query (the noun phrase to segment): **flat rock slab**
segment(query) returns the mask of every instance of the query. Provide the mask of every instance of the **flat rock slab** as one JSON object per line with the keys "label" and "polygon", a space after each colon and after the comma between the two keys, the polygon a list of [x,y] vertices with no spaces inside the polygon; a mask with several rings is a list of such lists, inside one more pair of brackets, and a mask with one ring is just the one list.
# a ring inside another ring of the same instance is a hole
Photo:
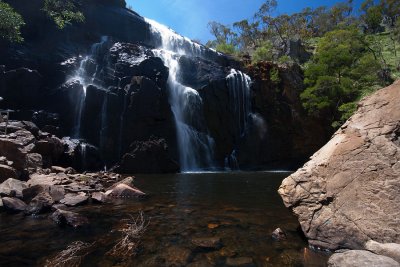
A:
{"label": "flat rock slab", "polygon": [[22,200],[15,198],[4,197],[2,199],[4,207],[8,212],[20,212],[24,211],[27,207],[26,202],[25,204]]}
{"label": "flat rock slab", "polygon": [[222,243],[220,238],[218,237],[203,237],[199,238],[193,238],[192,240],[192,244],[196,246],[197,248],[208,249],[218,249],[222,247]]}
{"label": "flat rock slab", "polygon": [[80,214],[73,212],[62,210],[58,209],[60,210],[56,210],[51,216],[51,219],[61,226],[66,225],[74,227],[72,228],[77,228],[81,227],[86,226],[89,224],[89,220],[85,217],[80,215]]}
{"label": "flat rock slab", "polygon": [[68,206],[72,206],[72,207],[81,205],[85,204],[88,200],[88,196],[87,196],[83,194],[76,194],[68,193],[70,194],[66,194],[64,199],[60,200],[60,203],[65,205]]}
{"label": "flat rock slab", "polygon": [[342,248],[363,249],[366,242],[371,239],[381,243],[400,243],[400,116],[400,80],[392,85],[378,91],[360,102],[357,112],[337,131],[326,145],[313,155],[310,161],[297,171],[282,182],[279,192],[286,206],[290,208],[297,216],[303,231],[311,245],[332,249]]}
{"label": "flat rock slab", "polygon": [[107,191],[106,194],[107,195],[111,197],[118,198],[138,198],[146,196],[146,194],[138,189],[127,185],[122,183],[123,184],[119,184],[112,189]]}
{"label": "flat rock slab", "polygon": [[400,267],[400,264],[391,258],[385,256],[377,255],[371,252],[362,250],[352,250],[341,253],[336,253],[331,256],[328,262],[328,267]]}
{"label": "flat rock slab", "polygon": [[30,175],[30,178],[27,182],[29,186],[40,185],[58,185],[63,184],[64,181],[69,180],[70,180],[68,176],[66,174],[62,173],[54,174],[56,173],[52,173],[50,174],[34,174]]}

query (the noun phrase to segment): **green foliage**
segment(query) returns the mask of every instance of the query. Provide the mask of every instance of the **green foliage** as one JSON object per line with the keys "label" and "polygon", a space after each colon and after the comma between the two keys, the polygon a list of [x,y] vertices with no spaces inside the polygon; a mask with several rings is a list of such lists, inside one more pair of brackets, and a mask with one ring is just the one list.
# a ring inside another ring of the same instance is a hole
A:
{"label": "green foliage", "polygon": [[400,12],[400,1],[398,0],[380,0],[379,5],[381,7],[383,15],[386,19],[386,24],[388,27],[392,27],[395,25],[397,17],[399,16]]}
{"label": "green foliage", "polygon": [[379,77],[379,73],[382,69],[382,65],[365,45],[364,36],[351,27],[346,30],[342,29],[329,32],[319,41],[317,52],[314,56],[313,61],[309,63],[305,71],[305,83],[307,86],[306,90],[301,94],[301,99],[304,107],[310,115],[322,117],[331,116],[329,119],[333,127],[337,127],[347,119],[355,109],[356,102],[365,92],[369,91],[377,85],[383,85],[384,83]]}
{"label": "green foliage", "polygon": [[21,35],[21,27],[25,24],[23,19],[11,6],[4,2],[0,1],[0,37],[7,40],[11,42],[21,42],[23,41],[23,37]]}
{"label": "green foliage", "polygon": [[56,24],[59,29],[62,29],[73,22],[83,22],[85,18],[84,17],[83,13],[79,11],[75,4],[73,0],[45,0],[43,9],[47,14]]}
{"label": "green foliage", "polygon": [[216,45],[215,49],[220,52],[231,55],[234,55],[236,52],[235,46],[231,44],[224,43],[220,43]]}
{"label": "green foliage", "polygon": [[253,63],[259,62],[262,61],[270,61],[273,59],[273,55],[272,50],[273,52],[273,47],[271,43],[269,42],[263,42],[254,52],[252,58]]}
{"label": "green foliage", "polygon": [[292,64],[294,62],[292,58],[286,55],[284,55],[278,58],[278,63],[283,64]]}
{"label": "green foliage", "polygon": [[353,115],[357,108],[357,101],[353,102],[346,103],[341,105],[338,109],[341,115],[340,119],[337,121],[332,122],[331,126],[335,129],[338,128],[347,120]]}
{"label": "green foliage", "polygon": [[279,69],[275,67],[274,67],[270,69],[270,78],[271,82],[275,84],[279,84],[281,81],[279,74]]}
{"label": "green foliage", "polygon": [[[310,115],[326,119],[326,123],[336,128],[348,118],[355,109],[358,101],[364,96],[390,83],[395,79],[400,77],[400,18],[400,0],[365,0],[362,4],[359,12],[354,17],[352,0],[344,0],[329,7],[307,8],[297,13],[274,16],[278,1],[274,0],[265,0],[252,20],[242,20],[233,24],[233,27],[214,22],[210,23],[210,29],[216,39],[207,43],[209,47],[217,47],[219,51],[239,54],[250,55],[253,64],[262,61],[271,61],[288,64],[292,63],[296,60],[286,56],[279,57],[276,55],[287,55],[290,49],[288,45],[291,40],[297,40],[306,45],[306,51],[313,53],[312,59],[302,65],[304,72],[304,84],[306,88],[301,94],[303,105]],[[269,74],[272,82],[279,83],[279,73],[272,69],[263,75]],[[363,26],[364,32],[360,31]]]}
{"label": "green foliage", "polygon": [[362,6],[361,10],[365,12],[362,16],[362,20],[363,19],[367,27],[368,32],[373,33],[374,33],[378,32],[381,28],[380,24],[381,25],[383,18],[382,7],[373,5],[373,1],[371,0],[366,0],[362,5]]}

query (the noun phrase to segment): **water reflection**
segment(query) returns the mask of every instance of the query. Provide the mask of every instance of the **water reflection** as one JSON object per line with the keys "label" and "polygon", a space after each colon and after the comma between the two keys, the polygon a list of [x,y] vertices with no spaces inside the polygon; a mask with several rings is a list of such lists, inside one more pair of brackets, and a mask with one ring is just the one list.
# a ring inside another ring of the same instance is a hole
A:
{"label": "water reflection", "polygon": [[[283,206],[282,201],[276,191],[281,181],[288,173],[251,173],[239,172],[234,173],[179,174],[173,175],[138,175],[135,184],[144,191],[150,194],[150,198],[144,201],[127,201],[112,205],[91,205],[79,208],[77,211],[88,216],[91,223],[90,227],[77,230],[66,228],[60,228],[45,217],[27,217],[15,215],[0,214],[0,234],[2,241],[0,248],[0,266],[43,266],[43,262],[64,250],[72,243],[78,241],[93,244],[82,259],[81,266],[189,266],[226,266],[227,262],[232,263],[250,261],[250,266],[326,266],[327,255],[314,252],[307,248],[307,244],[298,231],[299,226],[295,217]],[[136,255],[127,261],[117,257],[112,257],[106,253],[113,248],[121,237],[119,230],[126,226],[125,219],[144,210],[144,217],[150,222],[142,236]],[[217,249],[212,248],[200,249],[192,242],[194,238],[219,238],[223,245]],[[279,242],[273,240],[270,233],[278,227],[287,232],[287,239]]]}

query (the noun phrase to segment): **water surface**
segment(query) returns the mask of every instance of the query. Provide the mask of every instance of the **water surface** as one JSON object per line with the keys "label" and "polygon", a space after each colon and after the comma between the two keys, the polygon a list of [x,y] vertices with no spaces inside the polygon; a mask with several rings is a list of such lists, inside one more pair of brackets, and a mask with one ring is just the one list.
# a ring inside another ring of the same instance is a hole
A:
{"label": "water surface", "polygon": [[[54,224],[47,216],[29,217],[0,213],[0,266],[41,266],[50,258],[62,251],[74,241],[82,241],[92,244],[82,253],[81,266],[162,266],[182,261],[191,266],[226,266],[226,259],[244,257],[252,259],[255,266],[326,266],[328,255],[315,252],[307,248],[307,243],[299,232],[299,225],[296,218],[284,206],[277,190],[283,178],[290,174],[283,172],[238,172],[236,173],[203,173],[164,175],[137,175],[135,185],[151,196],[145,200],[125,200],[118,203],[101,205],[90,205],[73,209],[88,217],[91,223],[89,227],[80,229],[62,228]],[[108,253],[121,237],[119,229],[126,224],[126,220],[130,215],[135,216],[142,210],[148,225],[141,238],[136,256],[128,260],[112,256]],[[191,240],[198,237],[219,237],[222,242],[222,248],[214,250],[196,249]],[[272,239],[271,234],[278,226],[287,232],[287,240],[278,242]]]}

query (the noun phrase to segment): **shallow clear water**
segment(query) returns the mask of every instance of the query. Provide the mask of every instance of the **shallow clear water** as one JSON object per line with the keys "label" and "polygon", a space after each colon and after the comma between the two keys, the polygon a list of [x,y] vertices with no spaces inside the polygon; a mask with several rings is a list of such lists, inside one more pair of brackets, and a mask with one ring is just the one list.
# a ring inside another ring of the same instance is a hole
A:
{"label": "shallow clear water", "polygon": [[[307,248],[307,244],[298,230],[299,225],[295,217],[284,206],[277,190],[281,182],[289,173],[279,172],[259,172],[255,173],[239,172],[237,173],[217,173],[162,175],[137,175],[135,185],[151,196],[145,200],[127,200],[112,204],[98,205],[90,205],[73,209],[88,217],[91,223],[89,227],[76,230],[58,227],[47,216],[33,217],[26,217],[19,215],[0,214],[0,266],[40,266],[73,242],[78,240],[91,243],[89,248],[82,252],[82,266],[164,266],[174,260],[184,258],[185,265],[200,266],[226,266],[226,258],[250,257],[256,266],[326,266],[328,255],[315,252]],[[123,226],[130,215],[136,216],[141,210],[149,224],[143,235],[135,257],[126,260],[107,254],[122,235],[117,230]],[[223,246],[216,250],[200,250],[195,248],[191,241],[195,237],[220,237]],[[284,229],[288,236],[287,240],[279,242],[272,239],[270,234],[278,227]],[[182,257],[183,251],[190,254]],[[72,266],[68,264],[60,266]]]}

